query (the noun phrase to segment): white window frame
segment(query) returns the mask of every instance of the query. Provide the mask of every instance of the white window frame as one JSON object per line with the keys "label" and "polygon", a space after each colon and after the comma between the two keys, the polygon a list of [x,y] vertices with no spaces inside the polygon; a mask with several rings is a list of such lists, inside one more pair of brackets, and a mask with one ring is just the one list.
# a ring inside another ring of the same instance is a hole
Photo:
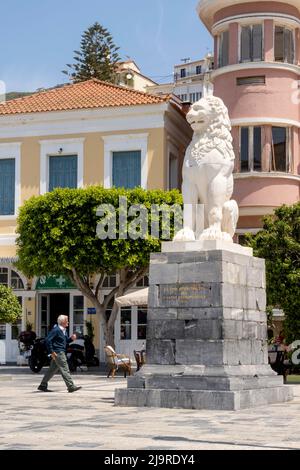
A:
{"label": "white window frame", "polygon": [[15,159],[15,199],[14,214],[10,215],[0,215],[0,220],[13,220],[17,218],[18,210],[21,205],[21,142],[15,143],[0,143],[0,159]]}
{"label": "white window frame", "polygon": [[76,139],[46,140],[39,141],[41,147],[40,152],[40,194],[42,195],[48,192],[49,184],[49,156],[60,156],[77,155],[77,188],[83,188],[84,158],[84,144],[85,138],[78,138]]}
{"label": "white window frame", "polygon": [[[255,127],[259,127],[261,130],[261,164],[262,166],[262,162],[263,140],[263,126],[259,125],[257,126],[249,125],[244,125],[239,127],[239,138],[240,160],[240,165],[239,172],[240,174],[253,172],[257,173],[261,173],[263,169],[259,170],[254,170],[254,129]],[[248,154],[249,158],[248,163],[249,163],[249,167],[248,171],[242,171],[241,168],[241,161],[242,139],[242,128],[248,128],[249,130],[249,139]]]}
{"label": "white window frame", "polygon": [[141,186],[143,189],[147,189],[148,181],[148,134],[126,134],[122,135],[103,136],[104,144],[104,188],[111,188],[113,184],[113,177],[112,173],[113,161],[113,152],[132,151],[141,151]]}
{"label": "white window frame", "polygon": [[[21,273],[14,267],[8,264],[2,263],[1,262],[0,267],[2,269],[4,268],[8,270],[8,287],[12,288],[11,283],[12,271],[14,271],[19,277],[23,283],[24,287],[23,289],[14,289],[14,292],[23,292],[27,289],[28,283],[28,282],[25,276]],[[18,295],[21,296],[21,295],[22,294]]]}

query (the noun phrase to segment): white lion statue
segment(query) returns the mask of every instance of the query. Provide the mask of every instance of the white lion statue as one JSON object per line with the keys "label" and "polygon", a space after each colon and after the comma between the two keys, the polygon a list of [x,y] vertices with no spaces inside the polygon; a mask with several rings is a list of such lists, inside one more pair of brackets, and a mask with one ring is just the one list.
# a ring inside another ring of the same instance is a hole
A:
{"label": "white lion statue", "polygon": [[[238,205],[234,200],[230,200],[233,192],[233,172],[235,156],[232,145],[231,126],[227,108],[220,98],[210,95],[193,104],[186,117],[194,132],[192,141],[187,149],[183,166],[183,182],[182,189],[184,204],[192,204],[192,217],[185,217],[184,228],[176,234],[174,241],[211,240],[218,240],[231,241],[235,231],[238,219]],[[202,231],[196,232],[196,216],[198,204],[203,204],[202,216],[205,220],[201,220]]]}

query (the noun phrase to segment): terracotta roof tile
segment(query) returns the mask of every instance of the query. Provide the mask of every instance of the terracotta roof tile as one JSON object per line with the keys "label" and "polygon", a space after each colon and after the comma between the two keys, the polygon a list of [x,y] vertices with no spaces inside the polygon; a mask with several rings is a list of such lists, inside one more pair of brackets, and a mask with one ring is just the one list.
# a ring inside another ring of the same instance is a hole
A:
{"label": "terracotta roof tile", "polygon": [[6,115],[70,110],[99,108],[156,104],[162,103],[168,101],[169,97],[162,97],[141,92],[93,79],[90,80],[36,93],[32,95],[5,102],[0,105],[0,115]]}

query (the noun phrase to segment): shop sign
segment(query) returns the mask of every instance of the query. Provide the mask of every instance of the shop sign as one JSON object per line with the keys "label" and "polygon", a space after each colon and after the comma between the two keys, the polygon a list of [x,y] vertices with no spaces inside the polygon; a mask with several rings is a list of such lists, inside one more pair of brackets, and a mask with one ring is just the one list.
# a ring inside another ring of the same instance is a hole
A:
{"label": "shop sign", "polygon": [[63,275],[51,275],[49,276],[43,276],[39,277],[39,278],[36,285],[36,290],[63,290],[76,289],[76,287],[68,277]]}
{"label": "shop sign", "polygon": [[96,308],[87,308],[87,314],[89,315],[96,314]]}

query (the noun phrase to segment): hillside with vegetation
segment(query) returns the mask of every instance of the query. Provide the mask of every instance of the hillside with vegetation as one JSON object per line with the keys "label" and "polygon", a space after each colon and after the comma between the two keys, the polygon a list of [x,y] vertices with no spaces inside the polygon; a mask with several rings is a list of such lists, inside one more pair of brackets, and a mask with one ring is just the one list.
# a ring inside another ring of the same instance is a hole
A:
{"label": "hillside with vegetation", "polygon": [[18,98],[19,98],[33,94],[35,92],[10,92],[6,94],[6,101],[12,100]]}

